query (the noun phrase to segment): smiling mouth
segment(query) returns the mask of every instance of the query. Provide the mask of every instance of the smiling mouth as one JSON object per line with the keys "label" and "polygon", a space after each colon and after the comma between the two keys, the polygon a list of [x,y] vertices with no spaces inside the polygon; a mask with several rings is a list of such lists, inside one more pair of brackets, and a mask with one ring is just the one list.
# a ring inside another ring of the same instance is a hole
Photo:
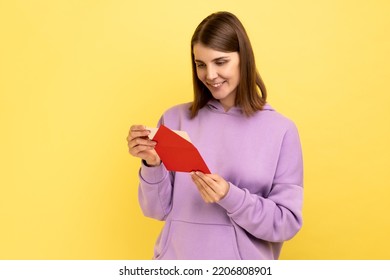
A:
{"label": "smiling mouth", "polygon": [[222,86],[223,83],[225,83],[225,81],[218,83],[207,83],[208,85],[214,88],[218,88]]}

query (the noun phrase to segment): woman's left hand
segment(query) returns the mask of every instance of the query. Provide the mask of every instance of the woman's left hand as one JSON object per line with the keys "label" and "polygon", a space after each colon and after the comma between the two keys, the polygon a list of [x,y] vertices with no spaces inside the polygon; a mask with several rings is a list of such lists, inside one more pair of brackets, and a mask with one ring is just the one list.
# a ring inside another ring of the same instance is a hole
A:
{"label": "woman's left hand", "polygon": [[197,187],[203,200],[207,203],[214,203],[219,201],[226,196],[229,190],[229,183],[220,176],[216,174],[205,174],[201,172],[197,171],[195,172],[191,172],[191,177],[193,181]]}

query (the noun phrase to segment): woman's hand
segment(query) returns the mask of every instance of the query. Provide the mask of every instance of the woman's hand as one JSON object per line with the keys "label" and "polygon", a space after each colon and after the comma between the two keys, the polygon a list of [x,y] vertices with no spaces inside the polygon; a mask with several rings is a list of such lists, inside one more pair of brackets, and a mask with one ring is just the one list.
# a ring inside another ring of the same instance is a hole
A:
{"label": "woman's hand", "polygon": [[197,187],[203,200],[207,203],[214,203],[219,201],[226,196],[229,190],[229,183],[220,176],[216,174],[206,174],[196,171],[198,172],[191,172],[191,177],[193,181]]}
{"label": "woman's hand", "polygon": [[152,166],[156,166],[161,164],[161,161],[159,157],[154,148],[156,144],[156,142],[149,139],[148,136],[150,133],[150,131],[146,129],[146,127],[142,125],[132,125],[127,138],[129,150],[129,153],[135,157],[141,158],[141,159],[146,161],[147,165]]}

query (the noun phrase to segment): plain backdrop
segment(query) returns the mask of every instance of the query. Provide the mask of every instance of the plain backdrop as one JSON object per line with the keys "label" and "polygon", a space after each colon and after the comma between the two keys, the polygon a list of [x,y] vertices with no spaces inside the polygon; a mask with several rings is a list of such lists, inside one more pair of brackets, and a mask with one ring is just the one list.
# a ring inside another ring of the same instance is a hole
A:
{"label": "plain backdrop", "polygon": [[285,243],[280,259],[390,259],[390,202],[389,144],[390,140],[389,80],[390,66],[390,2],[385,0],[361,1],[344,0],[248,1],[225,0],[171,1],[88,0],[76,1],[26,0],[0,1],[0,259],[150,259],[162,223],[142,216],[137,197],[139,160],[128,155],[126,138],[131,124],[155,126],[161,114],[171,106],[192,100],[190,41],[193,31],[203,18],[213,12],[223,10],[235,13],[246,27],[256,55],[256,61],[269,93],[269,102],[275,109],[293,120],[299,128],[303,148],[305,171],[304,190],[304,226],[295,238]]}

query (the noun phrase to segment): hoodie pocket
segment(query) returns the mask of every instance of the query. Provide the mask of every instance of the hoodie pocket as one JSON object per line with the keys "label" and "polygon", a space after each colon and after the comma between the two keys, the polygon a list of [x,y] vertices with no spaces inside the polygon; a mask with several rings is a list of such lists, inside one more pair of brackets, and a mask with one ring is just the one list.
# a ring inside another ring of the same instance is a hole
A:
{"label": "hoodie pocket", "polygon": [[216,259],[220,260],[227,259],[241,259],[237,244],[235,231],[232,225],[211,224],[193,223],[181,221],[172,221],[164,226],[164,231],[167,230],[166,238],[161,238],[160,242],[164,242],[166,244],[160,244],[161,253],[156,256],[156,259],[200,259]]}

